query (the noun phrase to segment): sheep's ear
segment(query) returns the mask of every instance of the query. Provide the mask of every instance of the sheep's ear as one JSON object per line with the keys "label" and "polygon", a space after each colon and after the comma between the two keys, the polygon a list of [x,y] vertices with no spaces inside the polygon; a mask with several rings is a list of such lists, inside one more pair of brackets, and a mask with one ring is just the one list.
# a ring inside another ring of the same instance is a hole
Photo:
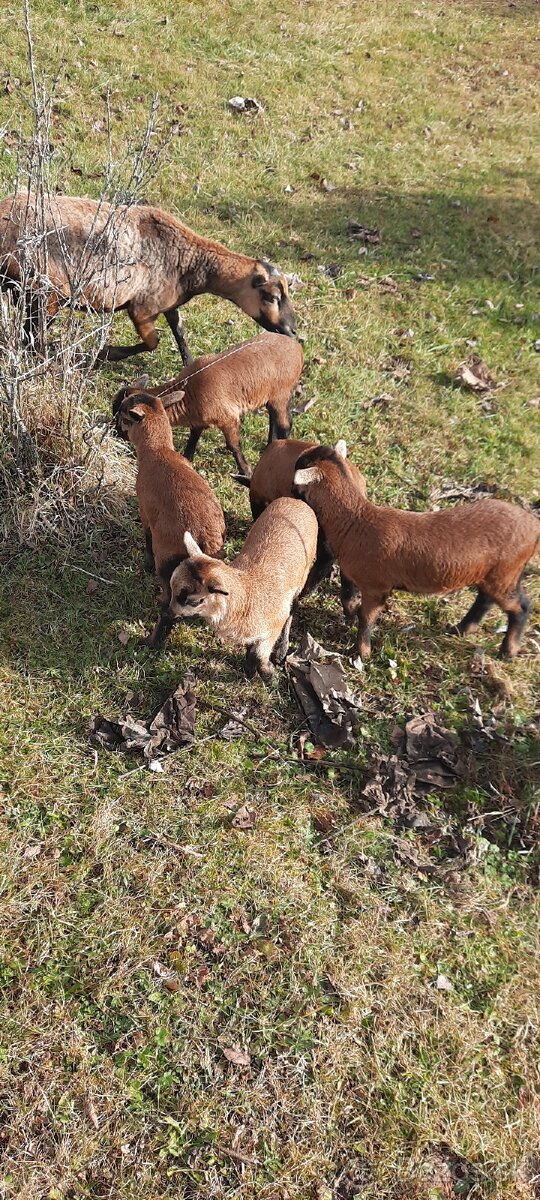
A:
{"label": "sheep's ear", "polygon": [[189,531],[184,532],[184,545],[189,557],[203,557],[203,552]]}
{"label": "sheep's ear", "polygon": [[345,439],[341,439],[336,442],[334,449],[337,455],[343,459],[347,459],[347,445]]}
{"label": "sheep's ear", "polygon": [[267,283],[269,277],[268,272],[261,268],[258,263],[258,268],[255,272],[252,278],[252,284],[253,288],[258,288],[262,286]]}
{"label": "sheep's ear", "polygon": [[305,486],[311,483],[315,483],[323,479],[323,474],[315,467],[297,470],[295,473],[293,482],[295,486]]}
{"label": "sheep's ear", "polygon": [[148,387],[150,382],[150,378],[148,374],[144,374],[132,382],[134,383],[127,385],[134,389],[145,391],[144,390]]}
{"label": "sheep's ear", "polygon": [[178,390],[173,393],[168,399],[161,396],[158,397],[162,402],[164,408],[167,409],[175,405],[183,400],[185,396],[185,390]]}
{"label": "sheep's ear", "polygon": [[126,414],[128,420],[132,418],[134,422],[140,422],[147,416],[145,407],[141,404],[131,406]]}

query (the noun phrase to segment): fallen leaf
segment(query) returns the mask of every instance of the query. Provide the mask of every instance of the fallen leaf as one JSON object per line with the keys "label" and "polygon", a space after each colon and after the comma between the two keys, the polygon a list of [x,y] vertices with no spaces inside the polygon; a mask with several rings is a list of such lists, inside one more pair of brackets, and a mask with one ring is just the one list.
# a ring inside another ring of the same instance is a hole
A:
{"label": "fallen leaf", "polygon": [[248,97],[236,96],[229,99],[228,104],[230,109],[237,113],[246,114],[253,114],[258,115],[264,112],[264,107],[255,97]]}
{"label": "fallen leaf", "polygon": [[447,991],[448,992],[453,990],[453,986],[449,979],[443,974],[438,974],[436,981],[436,986],[437,990]]}
{"label": "fallen leaf", "polygon": [[38,857],[41,853],[43,846],[43,842],[39,842],[27,845],[23,853],[23,858],[28,860],[32,860]]}
{"label": "fallen leaf", "polygon": [[228,1061],[234,1065],[239,1066],[249,1066],[251,1062],[251,1058],[249,1053],[236,1046],[237,1047],[223,1048],[223,1054]]}
{"label": "fallen leaf", "polygon": [[393,397],[390,393],[384,392],[362,403],[362,409],[367,410],[376,406],[386,408],[393,399]]}
{"label": "fallen leaf", "polygon": [[313,751],[315,756],[319,755],[316,747],[335,749],[339,747],[352,747],[355,743],[354,732],[361,703],[360,696],[350,691],[341,658],[337,655],[326,650],[307,633],[295,655],[289,655],[286,661],[286,668],[298,703],[307,718],[314,742]]}
{"label": "fallen leaf", "polygon": [[255,824],[255,820],[253,811],[247,804],[243,804],[236,812],[232,820],[232,824],[235,828],[242,829],[252,829]]}
{"label": "fallen leaf", "polygon": [[129,635],[128,631],[123,630],[119,632],[118,637],[119,642],[124,646],[128,645],[129,639]]}
{"label": "fallen leaf", "polygon": [[348,235],[351,240],[359,240],[367,245],[378,245],[381,241],[381,234],[379,229],[366,227],[360,223],[353,219],[349,219],[347,227],[347,231]]}
{"label": "fallen leaf", "polygon": [[111,750],[140,751],[153,770],[159,770],[161,765],[156,758],[157,753],[163,755],[191,745],[194,739],[196,695],[191,677],[187,675],[150,721],[139,722],[129,714],[117,721],[111,721],[99,713],[89,722],[88,734],[91,744]]}
{"label": "fallen leaf", "polygon": [[99,1129],[99,1119],[93,1102],[88,1096],[84,1101],[84,1110],[85,1114],[96,1131]]}
{"label": "fallen leaf", "polygon": [[86,590],[88,594],[92,595],[96,593],[98,589],[98,582],[92,578],[88,581]]}
{"label": "fallen leaf", "polygon": [[489,371],[486,365],[477,354],[471,354],[469,358],[459,365],[454,377],[454,382],[459,385],[473,391],[485,393],[494,389],[499,386]]}

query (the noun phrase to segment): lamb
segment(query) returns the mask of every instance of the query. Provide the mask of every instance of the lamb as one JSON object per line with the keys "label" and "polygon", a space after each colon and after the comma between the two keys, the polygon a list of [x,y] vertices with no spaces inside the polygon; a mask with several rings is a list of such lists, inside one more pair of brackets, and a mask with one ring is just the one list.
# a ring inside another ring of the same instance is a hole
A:
{"label": "lamb", "polygon": [[224,643],[246,645],[246,672],[251,679],[257,671],[265,682],[270,680],[277,664],[283,662],[288,651],[293,604],[302,591],[316,553],[318,526],[313,512],[303,501],[281,498],[271,503],[250,529],[243,548],[230,565],[205,554],[189,531],[184,539],[189,558],[175,569],[171,578],[170,620],[182,617],[200,617],[211,625]]}
{"label": "lamb", "polygon": [[[0,202],[0,285],[3,289],[17,284],[23,276],[27,237],[33,230],[41,241],[35,266],[38,279],[34,290],[47,283],[47,313],[52,318],[69,299],[79,308],[103,312],[126,310],[141,340],[133,346],[107,346],[100,354],[100,361],[120,361],[138,353],[156,349],[159,340],[155,324],[157,316],[164,313],[185,363],[192,362],[178,309],[197,294],[210,293],[232,301],[266,330],[294,337],[296,325],[285,276],[268,261],[235,253],[220,244],[199,235],[164,210],[143,204],[113,206],[103,201],[62,195],[46,198],[43,217],[35,196],[20,191]],[[36,317],[31,295],[26,297],[32,326]],[[46,248],[40,233],[46,227]]]}
{"label": "lamb", "polygon": [[138,468],[136,487],[140,517],[145,533],[145,567],[149,572],[155,569],[161,589],[161,614],[149,639],[149,644],[155,648],[162,645],[170,631],[169,606],[171,598],[170,583],[172,573],[185,556],[184,535],[188,528],[194,530],[200,543],[209,554],[216,555],[222,548],[225,532],[224,516],[220,505],[208,483],[199,475],[188,461],[174,450],[171,426],[159,397],[139,396],[126,398],[119,411],[117,421],[135,448]]}
{"label": "lamb", "polygon": [[144,376],[133,384],[120,389],[113,401],[114,415],[125,397],[144,390],[147,394],[161,397],[172,425],[190,426],[190,435],[183,454],[192,461],[200,437],[204,429],[216,427],[222,430],[227,447],[232,454],[241,472],[248,478],[251,473],[240,446],[240,421],[245,413],[267,407],[270,419],[269,438],[288,438],[291,428],[289,409],[291,393],[301,375],[304,359],[302,348],[297,340],[264,334],[219,353],[200,357],[187,367],[173,380],[155,387],[148,387],[148,377]]}
{"label": "lamb", "polygon": [[[261,456],[250,479],[243,476],[236,476],[237,481],[250,487],[250,503],[254,521],[266,506],[279,496],[293,495],[293,482],[297,461],[307,451],[317,449],[317,443],[290,439],[275,441],[269,444]],[[335,560],[324,534],[319,530],[317,557],[306,584],[303,594],[310,594],[329,573]],[[348,620],[352,620],[361,601],[356,586],[341,571],[341,600],[344,613]],[[345,440],[339,439],[332,451],[325,447],[318,447],[320,453],[347,458],[347,446]],[[366,481],[356,466],[349,461],[350,472],[362,494],[366,495]]]}
{"label": "lamb", "polygon": [[507,628],[500,650],[501,657],[515,658],[531,604],[520,582],[523,569],[540,545],[540,523],[534,513],[492,498],[436,512],[411,512],[373,505],[360,491],[347,461],[330,455],[323,459],[318,451],[309,450],[298,461],[294,479],[295,491],[311,505],[344,572],[362,592],[354,664],[359,668],[370,653],[371,627],[395,588],[418,594],[445,594],[468,586],[477,588],[476,599],[455,630],[461,635],[474,631],[494,603],[507,614]]}

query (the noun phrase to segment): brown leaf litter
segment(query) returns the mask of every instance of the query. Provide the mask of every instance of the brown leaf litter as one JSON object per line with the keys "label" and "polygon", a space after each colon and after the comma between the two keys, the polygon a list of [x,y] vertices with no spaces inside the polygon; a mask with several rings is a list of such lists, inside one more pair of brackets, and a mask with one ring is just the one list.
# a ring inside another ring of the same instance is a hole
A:
{"label": "brown leaf litter", "polygon": [[92,745],[116,751],[141,752],[147,762],[192,744],[194,740],[196,697],[192,678],[188,675],[180,683],[151,720],[138,721],[129,713],[118,721],[111,720],[100,714],[92,718],[88,727],[88,736]]}
{"label": "brown leaf litter", "polygon": [[452,787],[466,774],[467,762],[458,737],[439,723],[432,712],[409,719],[403,732],[397,727],[392,738],[397,752],[389,756],[375,755],[376,772],[363,789],[362,795],[374,811],[386,814],[390,811],[403,819],[408,827],[419,828],[431,823],[425,813],[418,810],[416,801],[435,788],[447,789]]}
{"label": "brown leaf litter", "polygon": [[286,661],[286,668],[299,706],[307,718],[315,743],[328,749],[351,748],[355,745],[354,731],[361,703],[360,695],[351,693],[340,656],[326,650],[307,633],[295,655],[289,655]]}
{"label": "brown leaf litter", "polygon": [[381,241],[381,234],[379,228],[370,228],[363,225],[354,219],[348,220],[347,231],[348,235],[351,240],[359,240],[366,245],[379,245]]}
{"label": "brown leaf litter", "polygon": [[460,386],[480,393],[486,393],[497,389],[504,385],[498,384],[484,362],[479,355],[473,353],[457,367],[454,377],[454,382]]}

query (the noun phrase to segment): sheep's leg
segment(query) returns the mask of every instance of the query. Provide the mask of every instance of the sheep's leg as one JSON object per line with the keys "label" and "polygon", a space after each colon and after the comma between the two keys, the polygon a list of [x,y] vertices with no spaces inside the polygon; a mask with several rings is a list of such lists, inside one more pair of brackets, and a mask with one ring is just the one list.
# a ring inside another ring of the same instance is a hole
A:
{"label": "sheep's leg", "polygon": [[170,612],[168,603],[160,606],[160,615],[152,631],[147,640],[147,644],[153,649],[161,649],[168,637],[175,623],[175,618]]}
{"label": "sheep's leg", "polygon": [[165,312],[165,317],[173,334],[182,358],[184,365],[188,365],[194,361],[186,342],[182,320],[180,316],[178,308],[173,308]]}
{"label": "sheep's leg", "polygon": [[358,589],[355,584],[340,571],[341,589],[341,601],[345,617],[349,620],[353,620],[361,603],[361,597]]}
{"label": "sheep's leg", "polygon": [[193,460],[196,448],[203,431],[203,427],[192,427],[184,451],[184,457],[191,461]]}
{"label": "sheep's leg", "polygon": [[273,664],[270,660],[270,654],[273,646],[266,640],[262,640],[250,644],[247,648],[246,654],[245,665],[246,674],[251,680],[258,672],[264,682],[269,682],[274,674],[275,668]]}
{"label": "sheep's leg", "polygon": [[371,650],[371,631],[377,618],[384,607],[386,596],[363,595],[358,618],[358,631],[354,649],[355,656],[353,664],[357,669],[362,669],[362,664],[365,659],[369,658]]}
{"label": "sheep's leg", "polygon": [[250,504],[253,520],[257,520],[264,510],[266,506],[260,501],[258,501],[250,497]]}
{"label": "sheep's leg", "polygon": [[289,413],[288,405],[277,407],[270,403],[266,405],[269,415],[269,431],[268,444],[279,439],[288,439],[292,431],[292,424]]}
{"label": "sheep's leg", "polygon": [[471,632],[475,632],[481,622],[493,605],[494,601],[488,594],[480,588],[473,604],[458,624],[450,630],[461,636]]}
{"label": "sheep's leg", "polygon": [[240,472],[248,478],[251,478],[251,469],[243,455],[240,444],[240,422],[234,422],[227,426],[222,428],[227,448],[234,458]]}
{"label": "sheep's leg", "polygon": [[152,536],[150,528],[145,528],[145,542],[144,565],[145,572],[152,574],[155,570],[155,561],[152,546]]}
{"label": "sheep's leg", "polygon": [[507,629],[500,648],[499,657],[513,659],[517,655],[521,638],[526,624],[531,602],[519,583],[512,598],[503,602],[496,600],[506,613],[508,617]]}
{"label": "sheep's leg", "polygon": [[292,621],[292,615],[290,615],[285,623],[281,632],[276,642],[271,653],[270,658],[273,663],[280,665],[284,662],[288,654],[290,637],[290,632]]}
{"label": "sheep's leg", "polygon": [[158,336],[155,324],[155,319],[128,305],[127,311],[137,332],[143,340],[133,346],[105,346],[99,353],[96,359],[96,365],[106,362],[121,361],[136,354],[155,350],[158,344]]}
{"label": "sheep's leg", "polygon": [[315,561],[312,565],[300,597],[304,597],[312,593],[329,573],[331,569],[333,561],[333,555],[329,545],[321,530],[319,530],[317,542],[317,552]]}

